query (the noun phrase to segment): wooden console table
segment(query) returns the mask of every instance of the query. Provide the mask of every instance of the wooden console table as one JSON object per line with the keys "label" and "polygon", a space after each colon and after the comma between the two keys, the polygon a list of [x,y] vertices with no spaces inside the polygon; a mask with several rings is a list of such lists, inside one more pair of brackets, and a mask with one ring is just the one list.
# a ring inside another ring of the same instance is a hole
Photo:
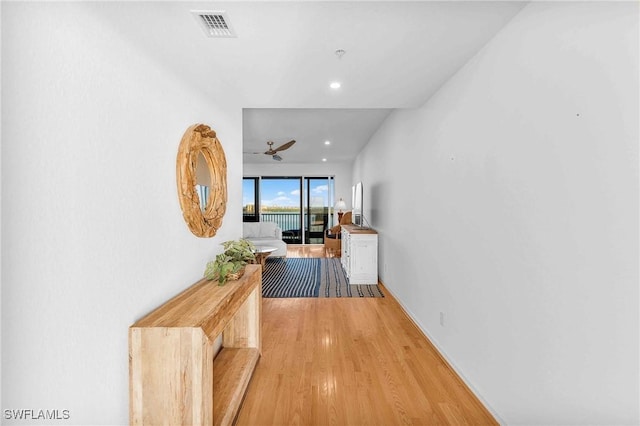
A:
{"label": "wooden console table", "polygon": [[[239,280],[229,281],[222,287],[215,281],[201,280],[133,324],[129,330],[130,424],[215,425],[231,425],[236,417],[243,397],[261,353],[261,289],[262,273],[260,265],[247,265],[244,275]],[[215,355],[214,341],[222,332],[222,349]]]}

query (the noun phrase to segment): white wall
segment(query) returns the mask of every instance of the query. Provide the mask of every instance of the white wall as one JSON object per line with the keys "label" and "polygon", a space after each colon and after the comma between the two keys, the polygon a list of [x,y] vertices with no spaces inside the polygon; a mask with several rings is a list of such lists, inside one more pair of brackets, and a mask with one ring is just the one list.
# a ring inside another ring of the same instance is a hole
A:
{"label": "white wall", "polygon": [[[2,409],[70,409],[71,421],[64,424],[128,424],[128,327],[138,318],[200,278],[206,262],[221,250],[218,243],[241,235],[241,108],[218,98],[215,105],[135,47],[91,11],[94,6],[78,3],[18,3],[2,4],[2,339]],[[201,239],[192,235],[184,222],[177,197],[175,164],[178,145],[186,127],[196,122],[208,123],[216,130],[226,152],[228,167],[228,205],[222,228],[214,239]]]}
{"label": "white wall", "polygon": [[[2,277],[4,276],[2,270],[2,251],[4,244],[0,244],[0,319],[4,318],[2,314]],[[0,182],[0,241],[3,241],[2,234],[3,227],[2,210],[1,206],[2,202],[2,185]],[[0,126],[0,176],[3,176],[2,168],[2,132],[1,130],[2,126]],[[2,388],[1,384],[2,380],[2,363],[0,358],[0,410],[2,406]],[[0,55],[0,82],[2,82],[2,55]],[[1,324],[0,325],[0,357],[2,353],[2,347]],[[0,22],[2,22],[2,5],[0,2]],[[2,115],[2,100],[0,97],[0,118]],[[0,28],[0,46],[2,46],[2,32]],[[0,95],[1,91],[2,84],[0,84]]]}
{"label": "white wall", "polygon": [[[372,223],[380,232],[380,272],[382,280],[489,406],[508,424],[639,424],[638,159],[639,121],[638,94],[638,2],[532,2],[419,110],[394,111],[354,163],[354,180],[363,179]],[[445,315],[444,327],[439,324],[439,312]]]}

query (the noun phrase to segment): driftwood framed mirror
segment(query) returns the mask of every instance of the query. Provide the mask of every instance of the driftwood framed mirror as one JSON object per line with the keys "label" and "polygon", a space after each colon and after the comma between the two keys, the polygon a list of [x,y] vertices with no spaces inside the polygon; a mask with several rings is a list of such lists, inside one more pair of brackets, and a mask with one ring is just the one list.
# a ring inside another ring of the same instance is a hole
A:
{"label": "driftwood framed mirror", "polygon": [[187,129],[180,143],[176,163],[178,196],[184,219],[192,233],[199,237],[213,237],[222,224],[222,220],[226,210],[227,196],[227,173],[226,156],[215,131],[205,124],[194,124]]}

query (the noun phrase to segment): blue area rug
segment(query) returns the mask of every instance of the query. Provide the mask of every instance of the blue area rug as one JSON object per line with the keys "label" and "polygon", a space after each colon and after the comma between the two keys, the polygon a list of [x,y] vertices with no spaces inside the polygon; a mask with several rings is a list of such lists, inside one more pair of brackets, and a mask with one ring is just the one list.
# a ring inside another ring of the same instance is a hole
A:
{"label": "blue area rug", "polygon": [[328,297],[385,297],[378,285],[350,285],[338,258],[267,258],[263,275],[262,289],[263,297],[268,298]]}

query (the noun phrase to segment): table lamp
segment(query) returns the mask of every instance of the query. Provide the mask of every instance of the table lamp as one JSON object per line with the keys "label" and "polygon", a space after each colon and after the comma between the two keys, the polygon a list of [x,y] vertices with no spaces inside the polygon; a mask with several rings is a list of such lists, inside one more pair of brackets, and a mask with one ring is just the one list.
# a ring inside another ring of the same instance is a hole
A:
{"label": "table lamp", "polygon": [[339,201],[337,201],[334,207],[335,210],[338,210],[338,222],[340,223],[341,220],[343,215],[344,214],[342,210],[345,209],[346,209],[346,204],[342,198],[340,198]]}

